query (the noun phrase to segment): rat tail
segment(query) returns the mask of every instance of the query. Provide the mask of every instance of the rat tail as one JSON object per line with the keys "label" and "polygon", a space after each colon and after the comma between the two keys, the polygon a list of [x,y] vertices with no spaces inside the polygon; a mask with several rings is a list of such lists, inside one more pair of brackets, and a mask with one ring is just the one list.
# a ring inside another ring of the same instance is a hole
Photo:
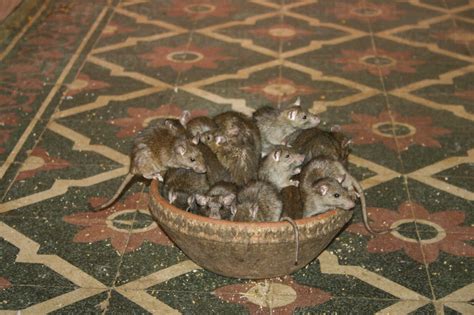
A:
{"label": "rat tail", "polygon": [[110,199],[105,203],[94,208],[93,211],[98,211],[107,208],[115,202],[122,193],[126,187],[134,177],[135,175],[129,172],[119,187],[116,192],[112,197],[111,199]]}
{"label": "rat tail", "polygon": [[363,190],[360,184],[354,179],[353,180],[354,186],[357,192],[360,196],[361,205],[363,220],[364,225],[367,230],[372,234],[384,234],[389,233],[393,230],[392,228],[385,230],[375,230],[370,226],[368,216],[366,205],[365,195]]}
{"label": "rat tail", "polygon": [[297,225],[293,219],[289,217],[285,216],[281,218],[280,221],[286,221],[292,225],[294,233],[295,243],[295,265],[299,264],[298,263],[299,251],[299,230]]}

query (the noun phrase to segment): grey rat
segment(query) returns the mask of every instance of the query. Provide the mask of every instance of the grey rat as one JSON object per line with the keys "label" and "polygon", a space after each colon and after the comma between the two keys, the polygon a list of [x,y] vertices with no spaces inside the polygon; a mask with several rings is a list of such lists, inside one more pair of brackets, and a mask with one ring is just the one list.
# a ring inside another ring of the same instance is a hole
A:
{"label": "grey rat", "polygon": [[360,198],[364,225],[367,230],[373,234],[383,234],[391,231],[392,230],[380,231],[376,231],[371,228],[369,224],[366,206],[365,194],[361,185],[347,170],[341,162],[327,157],[320,157],[312,160],[307,164],[301,174],[301,181],[305,181],[305,178],[309,178],[316,179],[326,177],[331,177],[338,181],[342,187],[346,189],[351,199]]}
{"label": "grey rat", "polygon": [[197,207],[193,196],[198,193],[204,193],[208,191],[210,187],[209,183],[207,179],[206,173],[197,173],[191,169],[175,168],[171,168],[165,174],[163,186],[163,194],[171,204],[173,204],[179,208],[186,210],[196,210]]}
{"label": "grey rat", "polygon": [[103,209],[111,205],[117,199],[128,184],[135,176],[139,176],[149,179],[157,179],[162,181],[164,173],[168,168],[179,168],[192,169],[198,173],[204,173],[207,171],[205,162],[202,154],[196,146],[196,139],[191,140],[181,133],[179,126],[174,120],[160,120],[159,122],[144,129],[134,140],[131,155],[129,172],[115,193],[110,200],[94,209],[96,211]]}
{"label": "grey rat", "polygon": [[282,203],[280,194],[275,186],[265,181],[256,181],[245,187],[238,193],[236,211],[233,217],[233,221],[255,221],[259,222],[276,221],[286,221],[292,225],[295,239],[295,265],[297,264],[299,252],[299,231],[295,222],[290,217],[281,217],[283,204]]}
{"label": "grey rat", "polygon": [[211,218],[218,219],[230,220],[236,212],[236,200],[238,188],[235,184],[228,182],[219,182],[212,187],[204,194],[195,194],[195,199],[198,205],[200,206],[198,210],[200,214]]}
{"label": "grey rat", "polygon": [[236,221],[279,221],[282,213],[282,201],[278,189],[271,184],[263,181],[254,181],[242,189],[237,196],[237,210],[233,220]]}
{"label": "grey rat", "polygon": [[305,163],[314,158],[320,156],[326,156],[332,158],[332,159],[341,161],[346,167],[348,163],[348,158],[350,151],[349,145],[351,140],[342,133],[337,131],[337,127],[333,127],[331,131],[326,131],[316,127],[298,131],[288,137],[287,140],[288,144],[298,152],[306,156]]}
{"label": "grey rat", "polygon": [[231,139],[230,140],[218,130],[214,130],[205,133],[201,136],[200,140],[209,147],[216,156],[219,161],[229,173],[232,181],[241,186],[246,184],[257,177],[260,155],[255,153],[255,147],[247,143],[237,143]]}
{"label": "grey rat", "polygon": [[300,189],[303,205],[303,217],[309,217],[314,215],[323,213],[329,210],[337,208],[349,210],[355,207],[355,204],[347,190],[335,179],[327,177],[313,180],[310,178],[308,182],[302,181]]}
{"label": "grey rat", "polygon": [[301,169],[300,167],[305,159],[305,156],[297,153],[294,149],[283,146],[277,146],[261,161],[258,173],[258,179],[269,182],[276,186],[280,190],[287,186],[294,185],[298,185],[297,181],[291,179],[292,176],[300,173]]}
{"label": "grey rat", "polygon": [[260,131],[262,146],[262,155],[264,156],[272,150],[273,146],[285,144],[287,137],[298,130],[310,128],[317,126],[320,122],[320,120],[317,116],[302,108],[299,103],[299,98],[294,104],[284,109],[279,109],[268,106],[262,107],[253,113],[253,117]]}

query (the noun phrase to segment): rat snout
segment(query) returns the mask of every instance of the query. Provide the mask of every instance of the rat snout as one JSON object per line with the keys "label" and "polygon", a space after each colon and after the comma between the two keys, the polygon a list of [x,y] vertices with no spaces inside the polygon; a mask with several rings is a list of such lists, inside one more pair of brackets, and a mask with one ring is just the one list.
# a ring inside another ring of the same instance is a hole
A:
{"label": "rat snout", "polygon": [[193,170],[198,173],[205,173],[207,172],[207,168],[206,165],[201,165],[194,167]]}
{"label": "rat snout", "polygon": [[216,219],[220,220],[221,218],[220,211],[220,205],[217,206],[210,204],[210,207],[209,218]]}
{"label": "rat snout", "polygon": [[310,120],[312,125],[313,125],[313,127],[317,126],[320,122],[320,118],[314,115],[312,115]]}
{"label": "rat snout", "polygon": [[347,210],[349,210],[355,207],[355,202],[351,200],[348,200],[345,204],[345,205],[344,209]]}
{"label": "rat snout", "polygon": [[295,157],[296,162],[302,164],[305,158],[305,155],[303,154],[297,154]]}

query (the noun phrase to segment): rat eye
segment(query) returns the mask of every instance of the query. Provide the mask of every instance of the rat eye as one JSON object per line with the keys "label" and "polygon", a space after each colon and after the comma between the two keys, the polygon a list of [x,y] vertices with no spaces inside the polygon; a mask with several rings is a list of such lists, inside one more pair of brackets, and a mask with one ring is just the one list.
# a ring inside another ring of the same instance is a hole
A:
{"label": "rat eye", "polygon": [[339,193],[335,193],[334,196],[335,198],[339,198],[340,196],[340,194]]}
{"label": "rat eye", "polygon": [[195,162],[197,160],[193,157],[191,157],[190,160],[191,162]]}
{"label": "rat eye", "polygon": [[307,119],[307,115],[303,115],[302,119],[304,120]]}
{"label": "rat eye", "polygon": [[291,156],[288,154],[286,154],[285,158],[289,158]]}

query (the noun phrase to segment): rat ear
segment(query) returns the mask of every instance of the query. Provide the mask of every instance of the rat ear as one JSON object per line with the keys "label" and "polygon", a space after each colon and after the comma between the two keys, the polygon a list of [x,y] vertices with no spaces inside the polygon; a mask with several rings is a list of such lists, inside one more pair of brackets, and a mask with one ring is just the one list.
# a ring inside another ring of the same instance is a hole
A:
{"label": "rat ear", "polygon": [[294,120],[296,119],[297,113],[298,111],[295,109],[293,109],[288,112],[288,117],[290,120]]}
{"label": "rat ear", "polygon": [[227,141],[227,140],[225,136],[218,136],[215,138],[216,144],[220,144],[228,142]]}
{"label": "rat ear", "polygon": [[342,147],[345,148],[351,145],[352,143],[352,139],[345,138],[342,142]]}
{"label": "rat ear", "polygon": [[232,204],[230,208],[231,214],[232,215],[231,219],[233,219],[235,216],[237,212],[237,208],[235,204]]}
{"label": "rat ear", "polygon": [[335,125],[333,126],[332,126],[330,130],[332,131],[330,132],[340,132],[341,130],[341,126],[339,125]]}
{"label": "rat ear", "polygon": [[239,128],[236,126],[232,126],[231,128],[227,129],[227,134],[231,136],[238,136],[240,132]]}
{"label": "rat ear", "polygon": [[299,97],[298,97],[293,104],[295,106],[300,106],[301,102],[301,98]]}
{"label": "rat ear", "polygon": [[195,145],[199,144],[200,140],[200,137],[198,133],[197,135],[192,138],[192,140],[191,140],[194,145]]}
{"label": "rat ear", "polygon": [[282,150],[280,149],[278,149],[274,151],[272,157],[273,155],[273,159],[276,161],[279,161],[282,153]]}
{"label": "rat ear", "polygon": [[177,129],[175,125],[172,123],[174,122],[168,119],[166,119],[164,124],[165,124],[166,127],[171,130],[175,130]]}
{"label": "rat ear", "polygon": [[186,126],[186,125],[189,121],[191,117],[191,113],[189,111],[185,110],[186,111],[183,111],[179,119],[180,122],[182,126]]}
{"label": "rat ear", "polygon": [[346,173],[344,173],[344,174],[336,178],[337,181],[341,184],[343,183],[346,178]]}
{"label": "rat ear", "polygon": [[226,206],[230,206],[235,199],[235,194],[231,193],[220,197],[222,203]]}
{"label": "rat ear", "polygon": [[196,194],[195,197],[195,199],[198,205],[202,206],[206,206],[209,200],[209,197],[205,196],[206,195]]}
{"label": "rat ear", "polygon": [[174,202],[177,198],[177,193],[172,189],[170,189],[168,193],[168,199],[170,204],[173,204]]}
{"label": "rat ear", "polygon": [[316,191],[322,196],[326,195],[329,189],[329,187],[325,184],[321,184],[316,187]]}
{"label": "rat ear", "polygon": [[181,156],[185,154],[186,150],[186,148],[182,145],[177,145],[175,148],[176,153],[180,154]]}

